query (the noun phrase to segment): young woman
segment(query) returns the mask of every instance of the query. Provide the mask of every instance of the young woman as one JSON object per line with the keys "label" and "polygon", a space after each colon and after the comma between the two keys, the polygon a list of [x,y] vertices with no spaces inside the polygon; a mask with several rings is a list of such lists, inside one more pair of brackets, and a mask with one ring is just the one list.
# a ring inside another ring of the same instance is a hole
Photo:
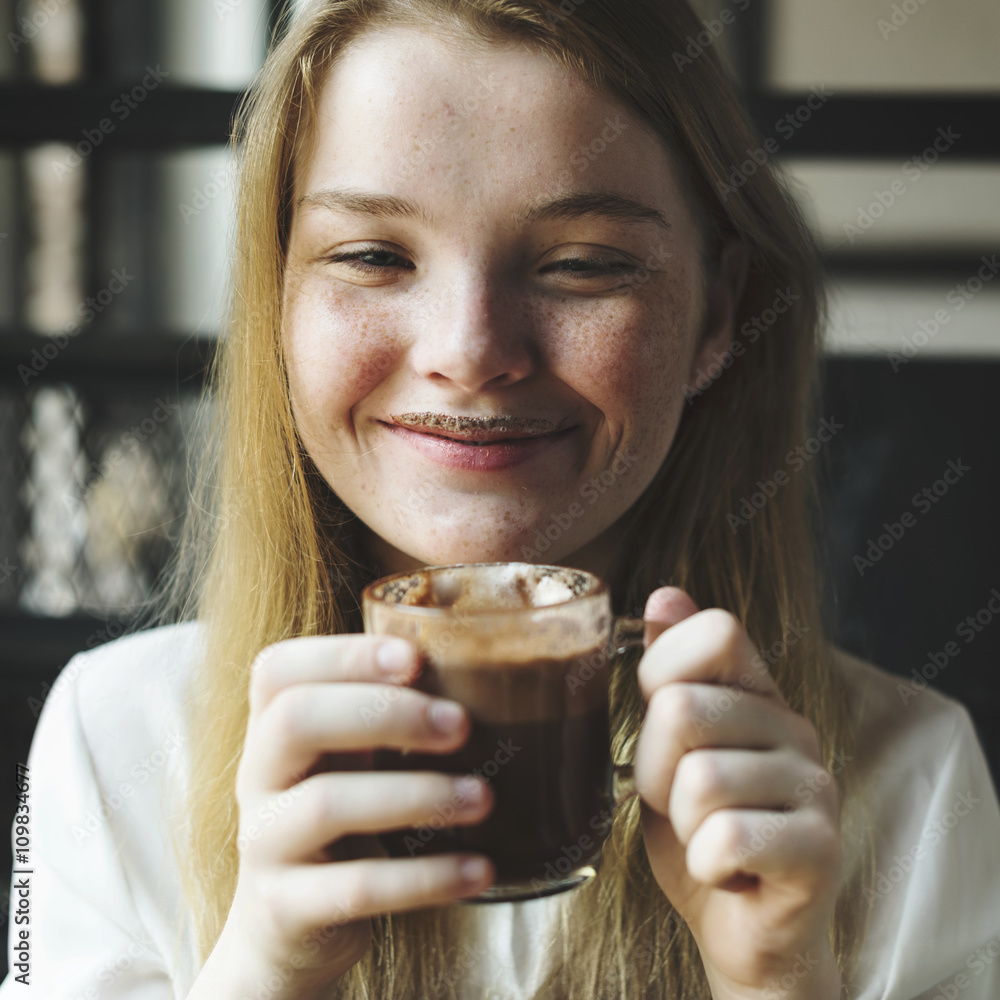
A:
{"label": "young woman", "polygon": [[[930,690],[918,694],[825,642],[812,544],[810,468],[793,455],[837,426],[814,402],[821,299],[813,248],[771,164],[739,173],[759,144],[713,51],[674,60],[702,26],[680,0],[318,0],[291,20],[254,85],[238,129],[242,173],[231,319],[215,371],[216,442],[170,591],[175,620],[74,658],[45,706],[33,747],[33,975],[47,997],[306,998],[513,997],[838,998],[996,997],[1000,983],[1000,812],[966,711]],[[650,625],[642,659],[616,665],[612,710],[615,759],[633,763],[640,795],[618,809],[597,880],[567,894],[514,905],[448,906],[490,884],[492,864],[481,856],[387,859],[373,835],[426,822],[454,794],[466,804],[453,823],[478,823],[492,807],[489,785],[436,773],[372,772],[375,747],[451,751],[469,735],[465,710],[408,688],[418,665],[408,643],[360,634],[359,588],[380,575],[425,564],[521,560],[582,566],[610,580],[618,612],[642,612]],[[361,719],[389,684],[397,693],[373,725]],[[767,482],[767,505],[740,509]],[[14,963],[2,999],[18,996]]]}

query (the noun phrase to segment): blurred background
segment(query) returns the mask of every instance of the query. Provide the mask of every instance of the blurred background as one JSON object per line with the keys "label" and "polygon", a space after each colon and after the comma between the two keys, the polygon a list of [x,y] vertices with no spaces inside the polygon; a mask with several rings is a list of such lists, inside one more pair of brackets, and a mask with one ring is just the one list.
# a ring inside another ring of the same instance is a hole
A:
{"label": "blurred background", "polygon": [[[225,303],[233,199],[227,137],[232,109],[263,57],[279,3],[261,0],[0,0],[0,371],[0,774],[0,830],[11,829],[15,764],[25,760],[38,713],[58,671],[74,653],[119,635],[129,626],[177,537],[186,496],[188,448],[199,440],[195,404]],[[843,428],[821,452],[827,509],[825,575],[839,644],[905,678],[920,677],[962,701],[971,710],[996,778],[1000,770],[1000,548],[996,526],[998,473],[994,438],[1000,411],[1000,7],[992,0],[712,0],[696,4],[705,28],[679,56],[692,59],[710,45],[722,50],[753,108],[767,154],[784,167],[824,250],[833,292],[825,370],[825,415]],[[7,878],[0,880],[0,923],[8,923]],[[9,841],[4,835],[0,870],[10,871]]]}

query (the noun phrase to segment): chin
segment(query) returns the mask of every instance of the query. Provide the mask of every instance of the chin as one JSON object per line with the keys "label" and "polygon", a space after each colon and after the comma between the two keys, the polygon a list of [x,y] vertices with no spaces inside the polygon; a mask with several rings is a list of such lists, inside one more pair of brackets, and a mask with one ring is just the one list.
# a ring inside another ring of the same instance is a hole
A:
{"label": "chin", "polygon": [[561,565],[578,550],[583,542],[567,535],[553,540],[546,536],[544,530],[522,533],[508,539],[499,538],[498,533],[453,544],[445,544],[439,547],[427,548],[419,546],[406,550],[423,565],[446,565],[464,563],[522,562]]}
{"label": "chin", "polygon": [[392,525],[371,525],[372,529],[404,558],[393,563],[413,562],[411,568],[427,565],[448,565],[460,563],[523,562],[561,565],[592,541],[602,528],[573,504],[572,513],[531,510],[514,512],[509,504],[456,512],[454,516],[421,516],[416,512],[401,511],[394,517]]}
{"label": "chin", "polygon": [[448,546],[430,551],[426,551],[424,556],[414,555],[423,565],[448,565],[464,563],[482,563],[534,561],[524,557],[519,546],[511,546],[497,545],[494,539],[479,545],[472,543],[456,546]]}

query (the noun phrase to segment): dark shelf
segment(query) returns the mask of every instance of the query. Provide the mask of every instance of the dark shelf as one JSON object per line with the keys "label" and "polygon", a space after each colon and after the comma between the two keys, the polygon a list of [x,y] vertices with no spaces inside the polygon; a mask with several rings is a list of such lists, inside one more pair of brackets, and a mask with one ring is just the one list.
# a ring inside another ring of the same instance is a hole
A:
{"label": "dark shelf", "polygon": [[22,682],[28,674],[50,683],[60,668],[76,653],[100,645],[105,641],[123,634],[126,618],[103,619],[89,616],[74,616],[62,618],[45,618],[7,613],[0,616],[0,633],[3,637],[4,655],[0,660],[0,683],[7,683],[15,679]]}
{"label": "dark shelf", "polygon": [[[62,141],[75,145],[87,140],[83,130],[100,132],[99,148],[119,148],[170,149],[181,146],[213,145],[226,142],[230,133],[231,117],[241,95],[237,92],[208,89],[171,87],[165,82],[148,91],[147,96],[132,109],[120,96],[141,84],[141,78],[131,84],[87,84],[56,87],[33,84],[0,84],[0,145],[22,145],[51,141]],[[101,132],[101,121],[106,121],[113,128]]]}
{"label": "dark shelf", "polygon": [[[960,136],[945,155],[950,159],[1000,159],[1000,131],[992,124],[1000,120],[1000,96],[967,94],[945,96],[833,95],[814,108],[807,121],[777,131],[775,126],[802,107],[811,94],[775,94],[753,91],[747,97],[762,136],[775,138],[783,155],[839,158],[912,157],[933,143],[940,129],[951,129]],[[159,149],[225,143],[230,135],[232,116],[241,96],[240,92],[170,86],[164,81],[131,110],[121,103],[121,94],[130,90],[130,85],[85,84],[60,87],[10,83],[0,85],[0,144],[15,146],[54,140],[76,144],[85,140],[84,130],[99,129],[102,119],[114,127],[101,138],[100,147]]]}
{"label": "dark shelf", "polygon": [[823,254],[823,261],[831,277],[869,278],[880,281],[891,279],[921,281],[933,280],[942,282],[967,280],[979,270],[984,256],[991,260],[997,252],[995,248],[941,248],[936,246],[920,248],[902,246],[875,250],[839,250]]}
{"label": "dark shelf", "polygon": [[169,381],[201,383],[215,347],[215,341],[210,338],[189,336],[183,337],[160,331],[111,334],[86,330],[70,338],[53,338],[22,331],[0,329],[0,382],[24,387],[46,382],[64,380],[93,384],[148,383],[162,384]]}
{"label": "dark shelf", "polygon": [[1000,131],[995,127],[1000,118],[1000,96],[973,94],[942,96],[834,95],[821,104],[815,97],[813,103],[818,105],[807,120],[797,122],[798,127],[786,124],[783,132],[776,130],[777,124],[803,106],[809,94],[776,95],[756,92],[747,95],[751,110],[764,138],[773,137],[779,146],[781,156],[847,159],[900,158],[904,160],[919,155],[939,138],[939,128],[958,135],[941,158],[950,161],[974,159],[1000,159]]}

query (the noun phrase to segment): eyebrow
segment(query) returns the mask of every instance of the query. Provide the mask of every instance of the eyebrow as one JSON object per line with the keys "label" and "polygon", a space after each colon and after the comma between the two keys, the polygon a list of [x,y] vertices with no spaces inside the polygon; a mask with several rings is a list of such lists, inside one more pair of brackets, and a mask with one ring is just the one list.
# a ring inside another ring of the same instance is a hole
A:
{"label": "eyebrow", "polygon": [[[651,222],[669,231],[672,226],[660,211],[631,198],[607,191],[571,194],[537,202],[514,220],[519,229],[537,221],[602,217],[628,222]],[[317,206],[380,218],[395,218],[414,219],[429,225],[433,221],[422,208],[404,198],[351,189],[336,188],[321,190],[302,195],[295,206]]]}

